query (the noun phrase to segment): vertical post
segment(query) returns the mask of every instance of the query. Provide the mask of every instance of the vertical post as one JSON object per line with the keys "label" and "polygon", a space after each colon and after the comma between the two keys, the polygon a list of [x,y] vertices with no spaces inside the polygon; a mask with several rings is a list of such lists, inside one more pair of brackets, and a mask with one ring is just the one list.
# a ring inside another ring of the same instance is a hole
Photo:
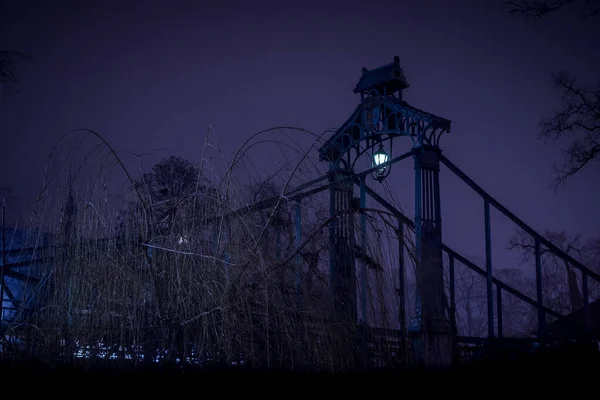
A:
{"label": "vertical post", "polygon": [[451,364],[453,350],[451,324],[447,315],[444,281],[443,256],[441,241],[441,213],[439,179],[439,149],[431,146],[421,146],[420,150],[415,156],[415,211],[417,298],[417,310],[416,317],[411,326],[412,330],[418,328],[420,340],[417,350],[419,361],[429,367],[446,366]]}
{"label": "vertical post", "polygon": [[366,176],[362,175],[360,179],[360,200],[359,198],[361,212],[360,213],[360,227],[362,255],[361,264],[361,317],[364,322],[365,326],[368,326],[368,275],[366,259],[367,251],[366,224],[366,215],[364,211],[366,207]]}
{"label": "vertical post", "polygon": [[491,246],[491,233],[490,210],[489,200],[484,199],[485,234],[486,267],[487,277],[487,305],[488,327],[488,338],[494,338],[494,313],[493,290],[493,274],[492,269]]}
{"label": "vertical post", "polygon": [[352,208],[353,192],[353,186],[352,171],[345,169],[341,169],[337,164],[332,164],[329,177],[330,181],[330,269],[329,290],[333,302],[332,316],[340,330],[338,334],[338,344],[341,357],[345,359],[344,364],[348,366],[348,358],[356,355],[355,348],[356,322],[357,312],[354,227],[354,221]]}
{"label": "vertical post", "polygon": [[399,257],[398,261],[399,265],[398,274],[398,288],[397,292],[399,299],[399,315],[398,315],[400,327],[400,332],[404,354],[404,362],[408,362],[408,354],[406,314],[406,285],[405,262],[405,247],[404,228],[404,224],[402,220],[398,220],[398,225]]}
{"label": "vertical post", "polygon": [[496,303],[497,309],[497,332],[498,338],[502,338],[503,336],[503,326],[502,305],[502,291],[501,287],[497,286],[496,285],[497,305]]}
{"label": "vertical post", "polygon": [[451,319],[452,331],[453,335],[457,335],[456,314],[456,306],[455,283],[455,260],[453,256],[449,254],[449,278],[450,282],[449,283],[450,301]]}
{"label": "vertical post", "polygon": [[[450,317],[451,333],[453,340],[457,335],[457,323],[456,296],[455,268],[455,260],[453,256],[449,254],[449,284],[450,306]],[[457,348],[454,339],[452,342],[452,352],[453,358],[457,353]]]}
{"label": "vertical post", "polygon": [[360,277],[361,319],[363,325],[359,327],[361,333],[360,336],[362,355],[362,362],[364,366],[369,365],[369,358],[368,337],[369,333],[368,312],[368,279],[367,256],[367,239],[366,235],[367,221],[365,210],[366,206],[366,176],[362,175],[360,179],[359,208],[360,220],[360,244],[361,248],[360,271]]}
{"label": "vertical post", "polygon": [[332,242],[333,273],[330,279],[331,289],[335,306],[337,310],[335,314],[342,315],[356,323],[356,282],[354,256],[354,228],[352,208],[353,184],[351,171],[338,168],[333,170],[330,176],[331,182],[331,200],[333,208],[331,223],[333,229],[331,238]]}
{"label": "vertical post", "polygon": [[[442,239],[442,228],[441,207],[440,189],[439,178],[439,161],[437,161],[437,168],[434,168],[431,172],[434,181],[429,183],[434,185],[431,189],[433,192],[433,204],[435,219],[436,228],[435,231],[435,239],[439,246],[439,261],[441,270],[442,282],[443,280],[443,254],[441,249]],[[438,155],[436,152],[436,158]]]}
{"label": "vertical post", "polygon": [[583,301],[584,315],[587,332],[591,329],[591,324],[589,306],[589,300],[588,283],[587,274],[582,270],[582,293]]}
{"label": "vertical post", "polygon": [[334,299],[334,285],[336,269],[335,267],[336,261],[336,255],[335,246],[337,231],[336,223],[337,223],[335,216],[336,214],[336,198],[334,190],[335,178],[334,172],[331,171],[334,167],[330,165],[330,175],[329,179],[330,187],[330,197],[329,212],[330,220],[328,225],[329,247],[329,271],[328,294],[329,299]]}
{"label": "vertical post", "polygon": [[543,307],[543,295],[542,274],[541,253],[539,237],[535,237],[535,254],[536,276],[536,286],[538,309],[538,337],[541,338],[545,336],[546,324],[545,311]]}
{"label": "vertical post", "polygon": [[[417,270],[421,264],[422,242],[422,171],[421,164],[418,157],[416,155],[414,168],[415,172],[415,254]],[[420,281],[421,277],[419,273],[415,273],[416,286],[415,297],[415,310],[413,318],[409,327],[409,331],[417,332],[421,330],[422,320],[422,296],[420,288],[422,284]]]}
{"label": "vertical post", "polygon": [[295,285],[298,305],[300,308],[301,302],[301,287],[302,279],[301,281],[302,265],[300,252],[301,240],[301,224],[302,220],[301,207],[301,201],[299,198],[296,202],[295,225],[295,243],[296,251],[295,262],[296,266],[295,277]]}
{"label": "vertical post", "polygon": [[405,257],[404,250],[405,246],[404,231],[404,223],[399,219],[398,226],[399,254],[399,274],[398,279],[399,285],[398,289],[399,305],[399,318],[400,328],[403,333],[406,331],[406,286],[405,263]]}

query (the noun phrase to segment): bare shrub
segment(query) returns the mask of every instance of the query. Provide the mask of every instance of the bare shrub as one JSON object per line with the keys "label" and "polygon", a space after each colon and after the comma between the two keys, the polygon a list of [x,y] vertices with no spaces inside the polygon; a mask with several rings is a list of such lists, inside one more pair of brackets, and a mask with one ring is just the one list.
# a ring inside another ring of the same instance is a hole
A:
{"label": "bare shrub", "polygon": [[[165,158],[146,170],[140,161],[137,175],[100,135],[90,130],[71,131],[58,142],[48,160],[42,191],[20,223],[50,234],[50,244],[42,247],[32,235],[30,245],[40,257],[51,257],[52,261],[39,267],[30,282],[23,283],[31,288],[5,334],[5,350],[50,361],[82,359],[86,362],[152,362],[237,365],[272,368],[313,368],[336,370],[353,364],[357,351],[356,345],[344,343],[339,324],[332,319],[328,290],[329,258],[328,250],[329,200],[327,190],[300,200],[288,194],[291,188],[325,174],[325,167],[313,154],[322,137],[300,129],[282,127],[261,132],[246,142],[229,162],[218,149],[213,132],[209,129],[199,164],[176,157]],[[371,261],[369,276],[370,322],[379,329],[398,328],[398,301],[394,293],[397,283],[398,237],[389,215],[375,209],[369,209],[369,228],[378,235],[371,235],[366,249]],[[296,225],[298,208],[301,213],[300,239]]]}

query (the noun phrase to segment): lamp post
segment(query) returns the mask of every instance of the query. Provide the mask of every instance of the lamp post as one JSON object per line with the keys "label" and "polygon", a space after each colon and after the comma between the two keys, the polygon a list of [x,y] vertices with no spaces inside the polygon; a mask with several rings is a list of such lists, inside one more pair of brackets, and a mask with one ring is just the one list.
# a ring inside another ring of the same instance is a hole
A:
{"label": "lamp post", "polygon": [[385,165],[390,159],[389,154],[385,151],[381,142],[380,141],[379,146],[377,151],[373,153],[373,167],[379,167],[375,174],[374,178],[381,183],[389,173],[389,169],[387,165]]}

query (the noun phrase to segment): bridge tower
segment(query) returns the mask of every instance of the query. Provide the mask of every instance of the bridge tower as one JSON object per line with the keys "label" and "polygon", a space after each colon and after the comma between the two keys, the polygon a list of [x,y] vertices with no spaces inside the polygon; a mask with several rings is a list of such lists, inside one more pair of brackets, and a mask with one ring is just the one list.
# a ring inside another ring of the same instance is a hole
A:
{"label": "bridge tower", "polygon": [[[393,62],[371,70],[364,68],[353,93],[360,94],[360,103],[349,119],[320,149],[320,159],[330,163],[331,218],[330,239],[331,248],[330,293],[339,313],[354,324],[358,316],[367,325],[366,267],[361,265],[360,274],[356,273],[354,250],[356,246],[354,232],[353,183],[360,186],[360,207],[365,207],[365,180],[370,172],[374,180],[381,182],[390,174],[392,164],[408,156],[413,156],[415,175],[415,216],[417,275],[417,311],[408,329],[414,345],[416,361],[427,366],[444,366],[450,364],[452,353],[452,329],[447,311],[443,280],[442,236],[439,179],[439,139],[442,133],[450,132],[450,121],[415,108],[403,101],[403,92],[409,85],[396,55]],[[392,160],[393,142],[396,138],[413,141],[405,155]],[[356,161],[364,154],[369,154],[373,161],[371,170],[359,172],[355,171]],[[366,224],[361,220],[361,235],[364,242]],[[358,302],[356,298],[357,279],[362,297]],[[357,313],[358,304],[362,312]]]}

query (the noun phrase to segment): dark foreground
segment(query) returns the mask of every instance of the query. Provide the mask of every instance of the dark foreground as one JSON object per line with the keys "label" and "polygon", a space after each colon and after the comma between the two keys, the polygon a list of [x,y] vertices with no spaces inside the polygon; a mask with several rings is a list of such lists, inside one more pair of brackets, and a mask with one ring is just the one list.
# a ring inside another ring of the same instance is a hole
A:
{"label": "dark foreground", "polygon": [[434,392],[444,395],[455,394],[473,394],[479,396],[496,396],[499,392],[521,396],[526,387],[528,393],[570,393],[594,391],[600,381],[600,353],[589,348],[573,347],[540,351],[536,353],[507,357],[500,355],[494,359],[465,363],[445,369],[403,368],[331,373],[297,372],[235,368],[221,368],[203,369],[191,366],[164,366],[150,365],[136,368],[103,364],[94,366],[72,365],[60,365],[50,366],[34,362],[14,362],[4,359],[0,364],[0,378],[5,388],[14,388],[20,393],[59,391],[66,395],[79,393],[96,397],[100,391],[112,393],[116,396],[144,393],[170,397],[176,393],[189,393],[196,397],[205,397],[205,390],[218,395],[250,394],[282,396],[306,394],[321,397],[326,394],[322,389],[333,394],[347,393],[356,396],[373,396],[377,392],[389,393],[395,396]]}

